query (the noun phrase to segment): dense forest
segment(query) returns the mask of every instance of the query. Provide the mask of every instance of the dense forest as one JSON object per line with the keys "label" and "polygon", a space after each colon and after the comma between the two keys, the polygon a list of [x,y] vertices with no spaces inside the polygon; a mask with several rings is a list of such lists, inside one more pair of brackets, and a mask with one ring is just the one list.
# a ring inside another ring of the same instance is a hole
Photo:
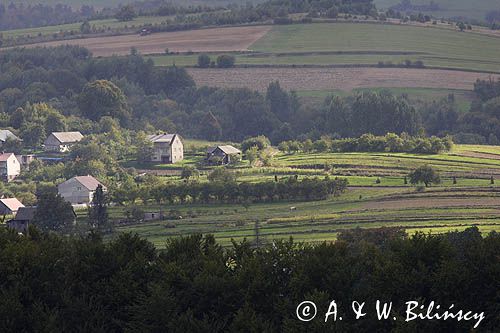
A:
{"label": "dense forest", "polygon": [[[256,5],[249,3],[238,5],[232,5],[227,7],[200,5],[184,5],[174,4],[169,0],[143,0],[132,2],[126,6],[120,6],[113,8],[105,8],[98,10],[91,6],[83,5],[78,9],[62,4],[52,6],[42,4],[28,5],[9,3],[0,3],[0,29],[6,30],[81,22],[92,19],[109,18],[115,17],[120,20],[132,20],[136,15],[157,16],[164,16],[179,15],[177,23],[189,23],[199,25],[218,25],[256,22],[285,16],[292,13],[317,12],[326,12],[332,9],[336,12],[369,15],[377,15],[372,0],[356,0],[352,1],[342,0],[321,1],[317,0],[309,1],[270,0]],[[129,16],[119,16],[120,11],[124,8],[129,12]],[[203,15],[194,17],[183,17],[185,14],[204,13]],[[164,26],[161,30],[167,30]]]}
{"label": "dense forest", "polygon": [[0,30],[6,30],[54,25],[78,22],[92,18],[97,18],[95,9],[90,6],[84,5],[78,10],[74,10],[71,6],[63,4],[54,5],[54,6],[39,4],[41,3],[22,5],[24,4],[4,3],[0,2]]}
{"label": "dense forest", "polygon": [[415,135],[425,134],[443,136],[452,133],[459,142],[487,142],[495,144],[500,136],[500,110],[498,81],[478,81],[475,90],[479,97],[469,112],[459,113],[452,94],[449,98],[429,103],[412,104],[406,96],[396,96],[386,91],[358,93],[347,97],[330,96],[320,105],[303,104],[295,93],[283,90],[277,82],[271,83],[265,93],[242,89],[227,89],[198,87],[184,69],[179,67],[155,67],[152,62],[135,53],[125,57],[93,58],[87,49],[77,47],[63,46],[55,48],[15,49],[3,52],[0,56],[0,125],[14,130],[30,148],[39,146],[49,132],[60,130],[78,130],[85,134],[101,132],[102,127],[99,123],[103,117],[110,117],[119,122],[121,127],[134,130],[180,132],[183,136],[203,139],[240,141],[248,137],[266,135],[274,143],[295,139],[318,139],[325,135],[335,138],[358,137],[366,133],[381,135],[388,133]]}
{"label": "dense forest", "polygon": [[[418,233],[410,237],[399,229],[383,229],[372,231],[353,230],[341,233],[337,242],[314,245],[299,244],[292,241],[280,241],[256,248],[249,242],[237,243],[225,250],[216,243],[213,237],[196,235],[168,241],[164,250],[156,250],[152,244],[134,235],[125,234],[105,243],[98,234],[71,238],[42,233],[32,227],[27,237],[2,228],[0,236],[0,332],[42,331],[76,332],[81,331],[104,332],[326,332],[470,332],[477,321],[437,320],[416,320],[405,323],[405,302],[414,300],[427,305],[432,301],[447,309],[452,303],[457,310],[484,312],[485,318],[479,323],[478,331],[493,332],[500,326],[498,315],[498,289],[500,238],[495,232],[483,238],[476,228],[435,236]],[[306,300],[316,302],[319,316],[311,322],[300,322],[295,315],[298,304]],[[375,301],[394,302],[391,313],[397,320],[376,320]],[[324,316],[332,299],[338,304],[343,320],[324,322]],[[366,316],[357,321],[349,308],[352,301],[366,302]]]}

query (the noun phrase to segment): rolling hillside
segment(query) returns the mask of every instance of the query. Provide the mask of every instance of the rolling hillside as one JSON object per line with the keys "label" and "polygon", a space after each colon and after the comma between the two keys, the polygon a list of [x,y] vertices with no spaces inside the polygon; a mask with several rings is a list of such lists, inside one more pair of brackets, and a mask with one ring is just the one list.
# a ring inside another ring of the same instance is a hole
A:
{"label": "rolling hillside", "polygon": [[[396,153],[304,153],[275,155],[274,167],[240,168],[238,182],[258,182],[297,174],[300,179],[307,177],[346,177],[351,187],[345,194],[324,201],[251,203],[246,207],[236,204],[194,204],[172,205],[150,205],[143,208],[147,211],[161,211],[170,216],[183,216],[179,218],[171,217],[164,221],[155,221],[117,227],[117,232],[137,232],[159,247],[163,247],[167,238],[196,232],[211,233],[224,245],[230,245],[231,239],[240,241],[244,238],[252,240],[255,234],[255,223],[260,222],[260,235],[264,240],[283,239],[293,236],[295,240],[314,243],[326,240],[334,240],[341,230],[356,228],[375,228],[392,226],[404,227],[409,234],[418,231],[441,233],[476,226],[484,233],[500,229],[500,211],[497,207],[500,203],[499,180],[492,184],[490,177],[500,178],[500,146],[479,146],[457,145],[451,153],[428,155]],[[441,174],[442,184],[419,190],[404,182],[404,176],[416,167],[425,164],[431,165]],[[125,210],[121,207],[112,207],[111,214],[112,219],[125,219]],[[332,165],[331,171],[325,171],[324,165]],[[82,212],[78,218],[85,219],[86,215]]]}

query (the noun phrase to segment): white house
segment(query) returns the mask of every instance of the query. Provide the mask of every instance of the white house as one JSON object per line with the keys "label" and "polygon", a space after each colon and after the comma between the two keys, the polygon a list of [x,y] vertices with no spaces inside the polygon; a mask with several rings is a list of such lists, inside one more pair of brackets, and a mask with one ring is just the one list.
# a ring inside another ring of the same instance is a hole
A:
{"label": "white house", "polygon": [[0,175],[4,181],[10,182],[14,179],[20,174],[21,170],[21,165],[14,153],[2,153],[0,156]]}
{"label": "white house", "polygon": [[50,152],[67,152],[71,146],[83,139],[83,135],[79,132],[54,132],[49,135],[45,141],[45,151]]}
{"label": "white house", "polygon": [[184,154],[183,145],[182,140],[180,136],[176,134],[159,134],[157,135],[151,135],[147,138],[153,143],[153,153],[151,157],[151,161],[156,162],[164,163],[168,163],[172,164],[183,160]]}
{"label": "white house", "polygon": [[91,176],[76,176],[58,185],[58,193],[67,201],[74,205],[87,204],[91,203],[93,199],[96,190],[99,185],[102,186],[104,191],[107,191],[106,187],[99,182],[98,180]]}

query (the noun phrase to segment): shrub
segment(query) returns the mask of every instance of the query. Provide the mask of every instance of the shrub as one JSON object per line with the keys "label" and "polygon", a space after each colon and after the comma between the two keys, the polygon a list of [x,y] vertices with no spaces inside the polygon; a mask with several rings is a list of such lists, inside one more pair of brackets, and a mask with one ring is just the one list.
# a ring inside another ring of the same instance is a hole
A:
{"label": "shrub", "polygon": [[203,68],[207,68],[210,66],[211,62],[211,61],[210,57],[206,54],[202,54],[198,56],[198,67]]}
{"label": "shrub", "polygon": [[222,68],[230,68],[234,66],[235,62],[235,57],[230,55],[219,55],[221,56],[217,57],[217,67]]}

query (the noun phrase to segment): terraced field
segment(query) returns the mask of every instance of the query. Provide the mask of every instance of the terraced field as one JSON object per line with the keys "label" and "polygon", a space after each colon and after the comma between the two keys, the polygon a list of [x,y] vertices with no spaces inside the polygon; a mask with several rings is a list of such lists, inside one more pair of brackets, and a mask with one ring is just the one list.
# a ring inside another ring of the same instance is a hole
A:
{"label": "terraced field", "polygon": [[[484,232],[495,230],[500,231],[500,147],[457,145],[452,153],[437,155],[351,153],[347,154],[310,154],[276,155],[274,167],[260,168],[238,168],[238,181],[255,182],[298,174],[298,178],[329,175],[348,178],[350,186],[346,194],[323,201],[307,202],[275,202],[245,206],[224,204],[218,205],[176,205],[164,206],[150,205],[143,208],[147,211],[156,212],[162,211],[165,215],[182,216],[182,219],[172,219],[117,227],[118,232],[137,232],[161,247],[167,238],[196,232],[211,233],[223,244],[228,245],[232,239],[240,240],[244,238],[253,239],[257,222],[261,236],[265,241],[292,236],[299,241],[316,242],[335,239],[338,232],[351,228],[375,228],[387,226],[403,227],[410,233],[418,231],[438,233],[454,230],[461,230],[474,225]],[[411,170],[422,164],[430,164],[439,171],[443,179],[442,184],[421,190],[404,183],[404,176]],[[114,220],[125,218],[123,208],[113,207],[111,213]],[[325,171],[325,163],[334,170]],[[453,183],[452,177],[456,177],[457,184]],[[495,180],[491,185],[492,175]]]}

